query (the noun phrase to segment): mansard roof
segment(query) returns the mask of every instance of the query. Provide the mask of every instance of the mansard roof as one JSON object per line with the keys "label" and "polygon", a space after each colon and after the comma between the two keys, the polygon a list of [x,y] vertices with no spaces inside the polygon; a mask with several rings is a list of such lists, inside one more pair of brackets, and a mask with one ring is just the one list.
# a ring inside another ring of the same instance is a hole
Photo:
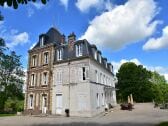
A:
{"label": "mansard roof", "polygon": [[33,49],[36,48],[40,47],[40,39],[43,35],[45,38],[45,40],[44,45],[45,45],[53,43],[54,44],[59,45],[62,39],[62,35],[61,34],[56,28],[52,27],[48,30],[49,31],[45,33],[40,35],[39,38],[39,39],[37,43],[34,47]]}
{"label": "mansard roof", "polygon": [[[71,60],[76,60],[88,57],[94,60],[99,64],[110,72],[111,72],[110,66],[112,66],[111,63],[107,63],[107,68],[106,69],[106,64],[104,62],[106,61],[107,62],[107,58],[104,58],[101,56],[102,60],[102,63],[100,63],[98,59],[97,61],[94,57],[95,53],[94,55],[95,51],[101,55],[101,52],[102,51],[97,50],[97,47],[96,46],[91,44],[85,39],[83,40],[79,40],[75,41],[73,47],[72,46],[73,50],[71,50],[70,52],[68,43],[60,45],[57,45],[55,48],[55,54],[54,63],[58,63],[67,62]],[[82,56],[78,57],[76,57],[76,51],[75,46],[79,44],[82,44]],[[57,50],[59,49],[63,49],[63,55],[62,60],[59,60],[58,62],[57,57]]]}

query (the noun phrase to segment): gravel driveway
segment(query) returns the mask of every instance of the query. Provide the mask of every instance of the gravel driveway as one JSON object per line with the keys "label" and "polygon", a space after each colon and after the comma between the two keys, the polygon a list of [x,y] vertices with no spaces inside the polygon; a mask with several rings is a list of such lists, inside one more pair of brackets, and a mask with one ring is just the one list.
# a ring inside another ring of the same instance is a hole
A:
{"label": "gravel driveway", "polygon": [[50,116],[44,117],[22,116],[4,117],[0,117],[0,126],[31,126],[29,125],[34,126],[89,126],[93,125],[100,126],[104,125],[105,126],[153,126],[159,123],[159,122],[168,121],[168,110],[161,110],[158,108],[153,108],[153,105],[150,103],[143,103],[141,104],[135,104],[135,109],[132,110],[134,111],[120,110],[119,107],[116,107],[113,112],[110,112],[107,114],[106,115],[102,114],[95,117],[90,118],[72,117],[67,118],[67,117]]}

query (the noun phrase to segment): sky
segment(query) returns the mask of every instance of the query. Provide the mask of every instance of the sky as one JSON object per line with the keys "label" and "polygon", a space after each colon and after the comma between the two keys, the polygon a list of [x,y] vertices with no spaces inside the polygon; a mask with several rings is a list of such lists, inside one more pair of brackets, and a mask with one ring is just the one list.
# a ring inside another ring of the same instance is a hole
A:
{"label": "sky", "polygon": [[116,73],[122,64],[126,62],[133,62],[139,65],[143,65],[149,70],[156,71],[165,76],[168,81],[168,18],[167,14],[168,6],[168,0],[49,0],[45,6],[39,1],[35,3],[30,2],[29,4],[25,5],[19,5],[19,8],[16,10],[6,5],[6,3],[4,7],[0,7],[0,10],[5,20],[0,22],[0,37],[4,38],[8,47],[12,50],[16,51],[18,55],[21,55],[21,61],[25,70],[27,69],[28,57],[28,52],[38,40],[40,34],[45,33],[52,27],[56,27],[61,33],[67,36],[74,31],[78,39],[87,39],[91,43],[96,45],[101,50],[103,57],[105,57],[109,60],[107,61],[112,63],[114,67],[114,72]]}

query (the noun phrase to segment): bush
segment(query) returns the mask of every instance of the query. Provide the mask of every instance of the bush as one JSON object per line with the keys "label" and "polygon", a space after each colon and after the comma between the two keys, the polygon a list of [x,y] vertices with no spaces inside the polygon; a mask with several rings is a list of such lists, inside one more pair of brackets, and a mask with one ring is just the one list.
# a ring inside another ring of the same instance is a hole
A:
{"label": "bush", "polygon": [[5,103],[5,110],[4,108],[5,112],[13,113],[14,112],[18,112],[16,111],[20,112],[23,111],[24,105],[24,101],[22,101],[24,100],[20,101],[16,99],[14,99],[8,98],[6,102]]}

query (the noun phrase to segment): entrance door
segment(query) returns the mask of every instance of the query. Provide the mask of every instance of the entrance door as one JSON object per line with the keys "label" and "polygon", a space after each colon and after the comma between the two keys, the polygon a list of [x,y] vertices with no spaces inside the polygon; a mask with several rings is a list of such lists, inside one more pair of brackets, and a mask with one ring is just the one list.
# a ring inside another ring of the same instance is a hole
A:
{"label": "entrance door", "polygon": [[56,94],[56,114],[62,114],[62,94]]}
{"label": "entrance door", "polygon": [[42,96],[42,113],[45,114],[46,114],[47,110],[47,97],[46,96]]}

